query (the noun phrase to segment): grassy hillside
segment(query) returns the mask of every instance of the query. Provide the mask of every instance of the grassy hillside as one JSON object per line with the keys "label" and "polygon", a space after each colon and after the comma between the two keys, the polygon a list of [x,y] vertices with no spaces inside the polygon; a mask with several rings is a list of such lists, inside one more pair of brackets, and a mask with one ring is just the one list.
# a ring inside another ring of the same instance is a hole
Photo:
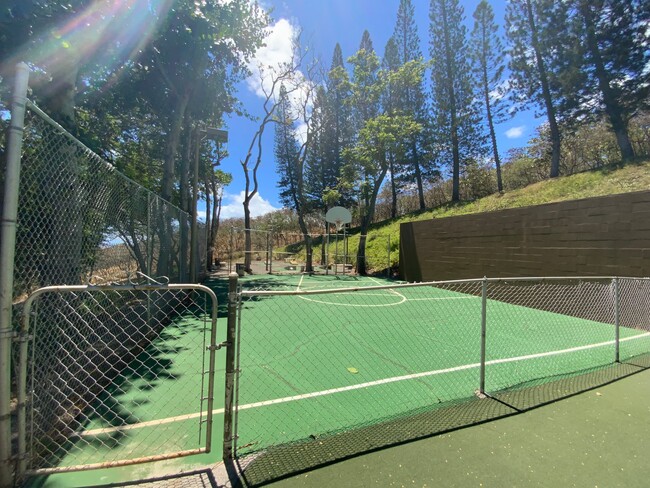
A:
{"label": "grassy hillside", "polygon": [[[514,191],[493,195],[474,201],[447,205],[419,213],[405,215],[395,219],[374,224],[371,228],[367,248],[367,257],[370,268],[376,272],[387,267],[387,242],[390,238],[391,255],[390,259],[393,266],[397,266],[399,258],[399,224],[405,222],[449,217],[466,214],[495,211],[510,208],[515,208],[569,200],[646,190],[650,190],[650,159],[642,162],[621,167],[611,167],[540,182]],[[358,234],[352,229],[349,245],[350,253],[355,255],[358,244]]]}

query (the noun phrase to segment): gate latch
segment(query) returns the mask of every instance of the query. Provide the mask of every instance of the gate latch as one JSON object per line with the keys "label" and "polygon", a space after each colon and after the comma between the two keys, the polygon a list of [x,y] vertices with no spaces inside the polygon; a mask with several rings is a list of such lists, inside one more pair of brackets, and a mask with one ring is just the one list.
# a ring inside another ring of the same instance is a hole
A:
{"label": "gate latch", "polygon": [[228,346],[228,342],[226,341],[213,345],[207,346],[207,348],[206,349],[210,351],[215,351]]}

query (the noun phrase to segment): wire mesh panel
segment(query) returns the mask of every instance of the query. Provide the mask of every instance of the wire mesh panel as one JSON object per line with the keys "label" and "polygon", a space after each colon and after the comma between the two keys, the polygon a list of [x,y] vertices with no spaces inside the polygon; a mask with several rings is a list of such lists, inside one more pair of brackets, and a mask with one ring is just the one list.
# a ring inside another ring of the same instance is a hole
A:
{"label": "wire mesh panel", "polygon": [[552,378],[570,374],[613,363],[616,357],[615,344],[614,290],[611,279],[599,280],[577,279],[513,279],[509,280],[489,280],[487,287],[486,314],[487,318],[486,359],[486,390],[494,392],[517,386],[522,387],[539,380],[547,381]]}
{"label": "wire mesh panel", "polygon": [[184,281],[187,273],[188,250],[183,245],[189,241],[189,221],[185,213],[129,179],[69,134],[29,101],[24,137],[19,197],[14,282],[14,302],[19,301],[41,286],[123,281],[136,271],[152,276],[167,276],[171,282]]}
{"label": "wire mesh panel", "polygon": [[[329,435],[357,430],[365,433],[371,425],[388,425],[399,419],[420,418],[424,412],[441,412],[455,402],[488,397],[501,399],[500,405],[530,405],[577,391],[567,383],[615,364],[619,345],[621,359],[648,357],[650,351],[649,314],[650,280],[599,278],[537,278],[491,279],[379,286],[377,280],[364,278],[304,276],[294,282],[266,280],[271,289],[248,289],[242,292],[239,313],[237,404],[237,455],[242,456],[288,443],[319,442],[330,446]],[[533,388],[537,385],[558,385],[560,380],[565,382],[552,393]],[[532,392],[530,398],[516,397],[519,391]],[[380,446],[368,440],[367,449]]]}
{"label": "wire mesh panel", "polygon": [[[308,272],[307,259],[308,252],[304,235],[297,233],[275,232],[266,230],[231,228],[229,250],[230,270],[255,274],[299,274]],[[327,246],[327,236],[319,234],[310,234],[308,238],[311,246],[312,268],[311,273],[325,274],[327,270],[328,257],[326,252]],[[247,234],[250,241],[250,250],[247,250],[246,244]],[[247,255],[249,259],[249,269],[245,269]],[[339,265],[343,270],[343,264]]]}
{"label": "wire mesh panel", "polygon": [[[480,333],[480,281],[446,286],[376,287],[322,291],[269,292],[245,291],[242,298],[239,365],[238,412],[238,451],[240,455],[279,444],[360,427],[415,413],[450,400],[471,397],[478,386],[478,373]],[[308,286],[306,277],[299,286]]]}
{"label": "wire mesh panel", "polygon": [[216,299],[212,291],[200,285],[72,287],[52,287],[39,290],[27,301],[24,329],[32,338],[29,354],[23,354],[22,369],[27,368],[28,403],[26,408],[28,472],[39,473],[126,464],[209,451],[210,445],[216,329]]}
{"label": "wire mesh panel", "polygon": [[[650,367],[650,361],[647,354],[650,349],[650,279],[634,278],[618,278],[619,320],[621,329],[620,356],[620,361],[640,362],[643,367]],[[641,359],[642,354],[647,356]]]}

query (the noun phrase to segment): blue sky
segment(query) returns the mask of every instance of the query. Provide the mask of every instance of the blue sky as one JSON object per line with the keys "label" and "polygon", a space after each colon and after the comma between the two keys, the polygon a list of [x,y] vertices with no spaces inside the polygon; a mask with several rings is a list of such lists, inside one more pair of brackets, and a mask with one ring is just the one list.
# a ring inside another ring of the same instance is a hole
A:
{"label": "blue sky", "polygon": [[[358,49],[363,31],[368,29],[377,53],[381,59],[384,47],[394,28],[399,0],[265,0],[264,5],[272,9],[273,24],[267,47],[259,53],[259,60],[267,64],[289,56],[291,35],[301,29],[301,42],[320,58],[326,69],[330,66],[333,50],[337,42],[341,44],[344,58],[351,56]],[[257,125],[241,117],[233,117],[226,120],[226,128],[229,133],[228,151],[230,155],[222,164],[222,169],[233,174],[233,182],[226,190],[223,203],[222,218],[243,216],[242,202],[244,185],[244,179],[240,161],[244,156]],[[277,176],[273,152],[273,131],[268,129],[264,144],[263,160],[258,174],[260,182],[259,197],[253,202],[252,210],[254,216],[282,207],[278,200]],[[500,153],[503,157],[510,148],[523,146],[539,124],[530,110],[519,113],[512,119],[496,127]],[[254,77],[239,85],[238,96],[244,108],[252,114],[257,115],[261,113],[262,99],[255,93],[258,78]],[[413,0],[418,30],[424,56],[428,59],[428,18],[429,2],[425,0]],[[472,15],[479,0],[461,0],[469,31],[473,22]],[[502,27],[504,22],[505,1],[493,1],[496,22]]]}

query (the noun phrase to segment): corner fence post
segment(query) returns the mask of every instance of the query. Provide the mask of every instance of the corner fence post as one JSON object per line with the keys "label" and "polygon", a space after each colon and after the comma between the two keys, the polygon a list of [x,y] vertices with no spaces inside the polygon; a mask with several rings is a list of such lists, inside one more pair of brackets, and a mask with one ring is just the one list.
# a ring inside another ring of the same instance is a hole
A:
{"label": "corner fence post", "polygon": [[615,277],[613,280],[614,290],[614,302],[615,324],[615,362],[620,363],[620,297],[619,278]]}
{"label": "corner fence post", "polygon": [[19,63],[16,68],[15,83],[12,101],[10,126],[8,132],[6,169],[4,187],[4,196],[0,234],[0,487],[4,488],[13,486],[12,475],[12,456],[11,411],[10,405],[11,395],[11,349],[13,337],[12,312],[15,249],[21,163],[24,123],[29,74],[29,67],[24,63]]}
{"label": "corner fence post", "polygon": [[486,277],[484,277],[482,283],[482,300],[481,323],[481,335],[480,358],[480,378],[479,393],[484,396],[485,393],[485,374],[486,352],[486,319],[487,287],[488,282]]}
{"label": "corner fence post", "polygon": [[225,391],[224,413],[223,460],[233,460],[233,447],[234,439],[233,435],[234,413],[234,381],[236,370],[235,365],[236,333],[238,298],[238,277],[237,273],[229,273],[228,301],[226,341],[226,358]]}

